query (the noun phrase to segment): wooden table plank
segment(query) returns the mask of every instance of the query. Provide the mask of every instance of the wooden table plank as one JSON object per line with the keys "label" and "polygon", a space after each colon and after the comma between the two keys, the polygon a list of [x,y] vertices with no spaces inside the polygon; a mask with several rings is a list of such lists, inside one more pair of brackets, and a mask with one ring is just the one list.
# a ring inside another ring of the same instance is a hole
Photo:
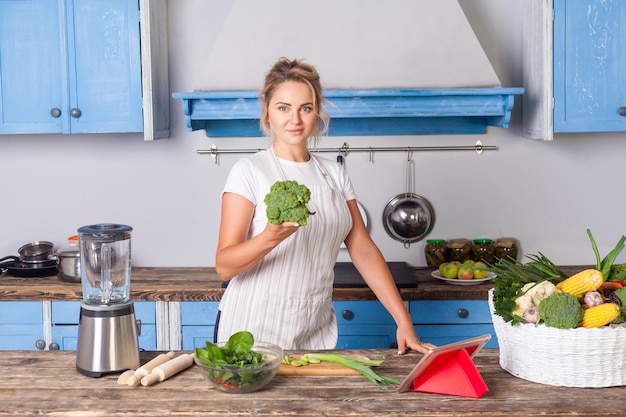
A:
{"label": "wooden table plank", "polygon": [[[0,416],[34,415],[117,416],[216,415],[254,416],[416,416],[553,416],[622,416],[626,414],[626,387],[598,388],[594,389],[555,387],[529,382],[513,377],[498,366],[498,350],[485,349],[476,356],[475,362],[490,391],[479,399],[414,392],[400,393],[394,390],[382,390],[361,376],[277,376],[266,390],[247,394],[225,394],[209,388],[197,367],[193,367],[159,384],[149,387],[130,387],[117,384],[117,375],[109,375],[96,379],[83,376],[75,370],[75,351],[0,351]],[[416,352],[399,357],[393,350],[351,350],[337,352],[363,355],[373,358],[386,356],[385,364],[377,369],[380,373],[403,379],[422,356]],[[160,352],[142,352],[143,364]]]}

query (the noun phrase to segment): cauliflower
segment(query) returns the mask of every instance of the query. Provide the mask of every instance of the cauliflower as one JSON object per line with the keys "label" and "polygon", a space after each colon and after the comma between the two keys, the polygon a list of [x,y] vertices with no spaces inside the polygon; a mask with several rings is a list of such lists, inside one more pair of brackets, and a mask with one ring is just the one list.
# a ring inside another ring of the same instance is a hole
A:
{"label": "cauliflower", "polygon": [[540,282],[532,282],[525,284],[522,288],[523,295],[519,297],[515,300],[516,307],[513,311],[513,314],[523,317],[524,313],[532,306],[537,307],[541,300],[556,292],[556,287],[551,281],[544,281]]}
{"label": "cauliflower", "polygon": [[546,326],[564,329],[576,328],[583,317],[584,311],[577,297],[565,292],[556,292],[540,301],[538,308],[540,321],[545,323]]}
{"label": "cauliflower", "polygon": [[267,206],[266,213],[269,223],[274,224],[280,224],[283,222],[296,222],[301,226],[306,226],[309,215],[314,214],[310,212],[306,206],[310,199],[310,190],[304,185],[299,185],[296,181],[288,180],[275,182],[271,187],[270,192],[264,197],[264,202]]}

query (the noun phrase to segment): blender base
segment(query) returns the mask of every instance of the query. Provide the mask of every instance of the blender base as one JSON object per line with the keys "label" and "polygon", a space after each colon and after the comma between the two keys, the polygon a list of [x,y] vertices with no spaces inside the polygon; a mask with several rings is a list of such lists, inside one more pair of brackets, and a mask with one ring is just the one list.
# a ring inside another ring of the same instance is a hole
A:
{"label": "blender base", "polygon": [[120,372],[130,369],[137,369],[140,365],[138,338],[138,324],[135,318],[133,302],[110,305],[95,305],[82,302],[81,306],[79,322],[77,351],[76,356],[76,368],[78,372],[86,376],[98,378],[105,374]]}

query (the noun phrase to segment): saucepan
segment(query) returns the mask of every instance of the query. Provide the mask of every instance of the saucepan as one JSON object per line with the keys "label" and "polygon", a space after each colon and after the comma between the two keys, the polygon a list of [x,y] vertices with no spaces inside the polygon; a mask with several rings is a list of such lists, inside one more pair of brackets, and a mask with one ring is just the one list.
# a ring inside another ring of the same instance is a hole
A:
{"label": "saucepan", "polygon": [[7,256],[0,259],[0,274],[5,272],[9,275],[20,277],[41,277],[55,275],[58,270],[56,256],[52,253],[53,243],[46,241],[36,241],[22,246],[18,250],[19,256]]}
{"label": "saucepan", "polygon": [[18,249],[19,256],[21,262],[34,264],[39,263],[43,263],[47,261],[54,260],[52,253],[53,247],[53,243],[46,241],[36,241],[24,245]]}
{"label": "saucepan", "polygon": [[397,195],[388,201],[383,212],[383,224],[386,231],[390,237],[403,243],[405,248],[409,248],[412,243],[419,241],[425,238],[432,229],[435,221],[435,213],[433,208],[429,201],[424,197],[414,193],[413,187],[414,181],[413,162],[409,151],[409,153],[406,163],[406,192]]}

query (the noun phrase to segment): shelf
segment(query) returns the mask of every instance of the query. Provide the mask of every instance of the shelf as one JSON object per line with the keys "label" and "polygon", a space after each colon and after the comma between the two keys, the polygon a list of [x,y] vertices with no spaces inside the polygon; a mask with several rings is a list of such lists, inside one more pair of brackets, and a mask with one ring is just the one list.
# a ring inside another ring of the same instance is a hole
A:
{"label": "shelf", "polygon": [[[508,128],[516,94],[523,94],[523,88],[461,88],[457,89],[405,89],[383,90],[327,90],[323,96],[332,103],[326,106],[331,118],[328,136],[434,135],[441,134],[485,134],[488,126]],[[260,105],[257,91],[207,91],[205,92],[173,93],[173,98],[182,100],[188,131],[205,130],[208,137],[256,137],[263,136],[259,128]]]}

